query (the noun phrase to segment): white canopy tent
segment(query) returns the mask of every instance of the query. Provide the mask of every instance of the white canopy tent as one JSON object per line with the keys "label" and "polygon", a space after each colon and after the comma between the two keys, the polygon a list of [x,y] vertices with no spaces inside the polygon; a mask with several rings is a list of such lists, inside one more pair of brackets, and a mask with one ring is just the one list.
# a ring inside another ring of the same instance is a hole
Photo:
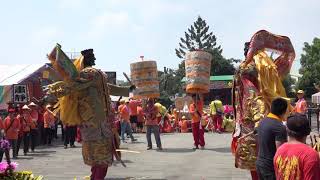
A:
{"label": "white canopy tent", "polygon": [[44,65],[45,64],[14,64],[12,65],[0,65],[0,85],[9,85],[16,84],[21,80],[31,74]]}
{"label": "white canopy tent", "polygon": [[320,92],[313,94],[312,97],[312,103],[319,104],[320,104]]}

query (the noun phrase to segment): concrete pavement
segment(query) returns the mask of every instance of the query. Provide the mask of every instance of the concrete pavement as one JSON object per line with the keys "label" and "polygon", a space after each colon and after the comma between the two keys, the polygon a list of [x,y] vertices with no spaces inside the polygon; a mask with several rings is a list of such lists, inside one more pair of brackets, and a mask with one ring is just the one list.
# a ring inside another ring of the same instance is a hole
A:
{"label": "concrete pavement", "polygon": [[[231,134],[217,134],[205,133],[206,145],[206,150],[192,150],[192,144],[193,142],[191,133],[182,134],[177,133],[175,134],[165,134],[161,136],[164,150],[162,151],[151,150],[147,151],[145,134],[134,134],[139,142],[133,144],[131,143],[122,144],[120,148],[142,152],[138,154],[130,153],[123,153],[123,159],[128,168],[123,167],[117,162],[109,169],[107,179],[116,180],[123,180],[127,179],[136,180],[196,180],[227,179],[240,180],[251,179],[248,171],[234,168],[234,158],[230,151]],[[90,174],[90,167],[83,164],[81,153],[81,144],[77,144],[78,147],[73,149],[64,149],[62,144],[58,143],[51,147],[41,147],[34,153],[27,156],[22,156],[20,151],[20,157],[17,161],[19,164],[19,170],[31,170],[36,174],[44,175],[46,180],[72,180],[76,177],[79,180]]]}

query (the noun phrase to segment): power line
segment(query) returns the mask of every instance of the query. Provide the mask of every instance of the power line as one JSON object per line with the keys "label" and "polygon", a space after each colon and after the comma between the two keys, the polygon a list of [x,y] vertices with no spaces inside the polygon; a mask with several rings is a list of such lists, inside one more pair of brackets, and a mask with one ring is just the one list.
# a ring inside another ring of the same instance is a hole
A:
{"label": "power line", "polygon": [[32,65],[30,64],[28,65],[20,70],[20,71],[17,72],[8,77],[7,77],[4,79],[0,81],[0,83],[1,83],[10,78],[20,73]]}

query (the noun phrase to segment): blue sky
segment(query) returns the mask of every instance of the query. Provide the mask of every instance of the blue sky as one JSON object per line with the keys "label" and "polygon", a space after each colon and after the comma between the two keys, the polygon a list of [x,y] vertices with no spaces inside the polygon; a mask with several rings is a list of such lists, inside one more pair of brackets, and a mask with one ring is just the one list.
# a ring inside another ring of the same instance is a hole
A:
{"label": "blue sky", "polygon": [[30,0],[26,1],[3,1],[0,8],[1,30],[0,36],[1,42],[0,65],[29,64],[47,63],[46,55],[58,41],[62,45],[63,51],[80,51],[87,48],[94,48],[97,59],[97,67],[109,71],[117,71],[120,79],[124,79],[122,72],[130,72],[130,63],[136,61],[141,54],[147,59],[157,60],[159,69],[166,67],[176,68],[180,60],[176,57],[174,49],[178,46],[179,39],[199,14],[205,19],[217,38],[217,43],[222,46],[224,56],[228,58],[243,58],[243,44],[258,30],[265,29],[274,33],[289,36],[293,42],[297,55],[295,64],[293,68],[293,73],[297,72],[300,56],[304,42],[311,42],[314,37],[320,37],[320,9],[320,0],[280,0],[276,1],[266,0],[257,1],[251,0],[193,0],[104,0],[57,0],[53,1]]}

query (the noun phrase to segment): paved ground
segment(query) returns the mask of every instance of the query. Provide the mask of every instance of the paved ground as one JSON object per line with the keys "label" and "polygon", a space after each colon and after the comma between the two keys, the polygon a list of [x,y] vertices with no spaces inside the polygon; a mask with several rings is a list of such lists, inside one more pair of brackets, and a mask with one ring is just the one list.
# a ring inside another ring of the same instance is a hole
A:
{"label": "paved ground", "polygon": [[[123,168],[118,162],[114,163],[113,167],[109,168],[107,179],[120,180],[129,179],[136,180],[140,179],[147,180],[200,180],[223,179],[232,179],[236,180],[245,179],[249,179],[249,174],[247,171],[234,168],[234,158],[230,151],[231,134],[217,134],[207,133],[205,136],[207,145],[205,150],[192,151],[192,135],[188,133],[186,134],[170,134],[162,135],[162,139],[164,150],[160,152],[155,150],[147,151],[146,148],[145,134],[136,135],[139,141],[133,144],[130,143],[121,145],[123,148],[142,152],[138,154],[127,153],[123,154],[123,159],[127,165],[127,168]],[[37,150],[37,152],[28,156],[21,156],[18,160],[20,170],[31,170],[36,174],[42,174],[49,180],[72,180],[76,177],[79,180],[90,174],[89,167],[84,165],[82,161],[80,144],[76,149],[63,149],[62,145],[57,144],[49,148],[45,147]]]}
{"label": "paved ground", "polygon": [[[207,145],[205,150],[192,151],[192,133],[186,134],[166,134],[161,136],[164,150],[160,152],[155,150],[149,151],[146,150],[146,140],[144,134],[135,135],[139,141],[133,144],[130,143],[121,145],[123,149],[133,150],[141,152],[140,154],[124,153],[123,158],[128,168],[123,168],[117,161],[109,170],[107,179],[114,180],[124,180],[128,179],[133,180],[194,180],[229,179],[240,180],[250,179],[250,175],[247,171],[234,168],[234,158],[230,151],[231,134],[218,134],[206,133],[205,137]],[[78,148],[65,150],[59,140],[53,147],[41,147],[34,153],[27,156],[21,156],[17,161],[19,164],[19,170],[31,170],[36,174],[40,174],[45,176],[47,180],[74,180],[75,176],[79,180],[83,180],[85,176],[90,175],[90,168],[82,163],[81,148],[81,144],[77,144]],[[317,131],[316,117],[312,117],[312,125],[313,133]]]}

